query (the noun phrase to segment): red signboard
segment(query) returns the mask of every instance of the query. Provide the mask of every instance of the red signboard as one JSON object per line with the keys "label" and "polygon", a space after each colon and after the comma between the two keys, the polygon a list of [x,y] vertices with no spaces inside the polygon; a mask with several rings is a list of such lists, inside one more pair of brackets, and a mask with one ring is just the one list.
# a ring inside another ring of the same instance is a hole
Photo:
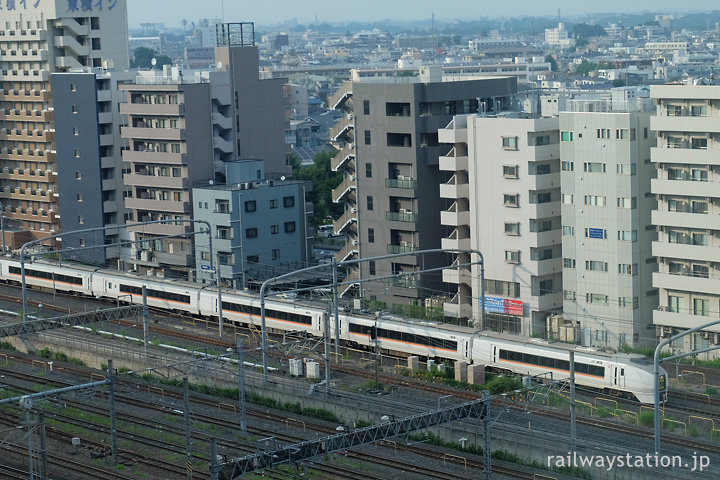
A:
{"label": "red signboard", "polygon": [[504,310],[506,314],[522,316],[523,314],[523,302],[520,300],[504,299]]}

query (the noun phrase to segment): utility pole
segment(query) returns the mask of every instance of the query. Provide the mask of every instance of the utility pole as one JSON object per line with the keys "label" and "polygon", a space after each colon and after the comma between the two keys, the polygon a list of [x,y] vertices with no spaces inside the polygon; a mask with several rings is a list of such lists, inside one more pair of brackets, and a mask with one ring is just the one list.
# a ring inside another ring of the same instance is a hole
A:
{"label": "utility pole", "polygon": [[114,372],[112,359],[108,359],[108,384],[109,392],[110,410],[111,432],[111,442],[112,460],[113,466],[117,466],[118,453],[117,450],[117,438],[116,425],[115,410],[114,387]]}
{"label": "utility pole", "polygon": [[240,411],[241,419],[240,417],[241,430],[243,434],[247,433],[246,411],[245,396],[245,378],[244,361],[243,342],[241,337],[238,337],[237,341],[238,363],[239,389],[239,395]]}
{"label": "utility pole", "polygon": [[188,378],[184,376],[183,381],[184,405],[185,440],[186,452],[186,462],[187,480],[192,480],[192,465],[191,442],[191,434],[189,410],[189,391]]}
{"label": "utility pole", "polygon": [[219,322],[218,326],[219,330],[219,337],[222,338],[223,334],[223,325],[224,321],[222,307],[221,277],[220,270],[220,253],[218,250],[217,255],[217,269],[216,273],[217,283],[217,296],[218,308]]}
{"label": "utility pole", "polygon": [[569,351],[570,373],[570,419],[571,423],[570,427],[571,435],[571,452],[575,452],[577,440],[576,433],[576,418],[575,385],[575,374],[574,351]]}
{"label": "utility pole", "polygon": [[143,324],[144,344],[145,358],[146,362],[146,366],[149,366],[149,334],[148,317],[149,313],[147,303],[147,288],[145,284],[142,287],[143,311]]}

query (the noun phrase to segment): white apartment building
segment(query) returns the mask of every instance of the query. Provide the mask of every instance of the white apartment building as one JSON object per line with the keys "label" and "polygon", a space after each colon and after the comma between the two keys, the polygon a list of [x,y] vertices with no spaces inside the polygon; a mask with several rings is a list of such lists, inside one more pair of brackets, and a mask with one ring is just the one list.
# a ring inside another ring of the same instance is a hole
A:
{"label": "white apartment building", "polygon": [[545,29],[545,43],[549,45],[555,45],[563,47],[570,46],[573,42],[573,40],[569,38],[568,31],[566,30],[563,22],[559,22],[557,28],[549,28]]}
{"label": "white apartment building", "polygon": [[[439,141],[453,145],[451,151],[439,160],[439,170],[448,172],[449,180],[440,186],[440,194],[450,205],[441,215],[441,223],[451,233],[441,241],[443,249],[477,249],[483,254],[485,266],[485,300],[486,324],[475,327],[507,331],[524,335],[544,332],[546,318],[562,307],[561,210],[559,141],[558,118],[488,118],[476,115],[455,117],[447,127],[438,131]],[[480,320],[480,266],[462,267],[477,259],[467,254],[459,254],[456,263],[459,268],[443,270],[443,281],[458,285],[457,292],[444,306],[445,314],[463,319]]]}
{"label": "white apartment building", "polygon": [[[651,318],[658,301],[657,290],[652,288],[652,274],[657,268],[650,247],[656,235],[650,220],[650,214],[657,204],[650,190],[650,182],[655,170],[650,161],[650,149],[655,139],[650,129],[649,99],[637,98],[634,89],[617,89],[612,99],[568,100],[569,110],[560,113],[560,139],[562,210],[563,296],[563,320],[574,329],[573,340],[580,341],[583,345],[612,348],[654,345],[656,338]],[[550,328],[547,335],[563,339],[563,331]]]}
{"label": "white apartment building", "polygon": [[[658,176],[652,182],[652,192],[658,196],[658,207],[652,214],[652,221],[658,231],[658,240],[652,244],[652,252],[658,259],[658,272],[653,275],[653,285],[659,289],[659,308],[654,312],[653,321],[660,337],[667,338],[676,333],[719,319],[720,303],[720,207],[720,177],[720,86],[663,85],[651,87],[651,96],[657,103],[657,112],[651,121],[651,128],[658,133],[657,147],[652,149],[652,162],[657,166]],[[706,348],[720,343],[720,325],[715,325],[674,345],[687,351]],[[718,352],[707,353],[706,357],[716,357]]]}

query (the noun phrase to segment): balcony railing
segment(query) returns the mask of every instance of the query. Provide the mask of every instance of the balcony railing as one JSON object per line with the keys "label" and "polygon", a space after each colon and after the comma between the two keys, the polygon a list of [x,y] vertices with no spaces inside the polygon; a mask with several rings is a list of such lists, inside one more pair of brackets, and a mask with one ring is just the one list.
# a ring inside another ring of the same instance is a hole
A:
{"label": "balcony railing", "polygon": [[418,251],[418,247],[411,245],[399,245],[389,244],[387,247],[387,253],[391,254],[412,253]]}
{"label": "balcony railing", "polygon": [[417,221],[417,214],[412,213],[400,212],[394,212],[390,211],[386,213],[386,219],[390,221],[415,222]]}
{"label": "balcony railing", "polygon": [[385,180],[385,186],[388,188],[394,188],[415,189],[416,187],[416,181],[413,179],[395,179],[389,178]]}

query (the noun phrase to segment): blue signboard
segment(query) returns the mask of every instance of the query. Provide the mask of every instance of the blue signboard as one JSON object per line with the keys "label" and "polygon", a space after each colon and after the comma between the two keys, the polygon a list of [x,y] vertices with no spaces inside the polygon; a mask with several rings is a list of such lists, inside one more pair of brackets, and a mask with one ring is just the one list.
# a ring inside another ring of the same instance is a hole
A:
{"label": "blue signboard", "polygon": [[603,239],[605,238],[604,229],[598,228],[589,228],[588,237],[591,238],[599,239]]}
{"label": "blue signboard", "polygon": [[497,313],[504,314],[505,310],[504,298],[485,296],[485,311],[488,313]]}
{"label": "blue signboard", "polygon": [[202,264],[201,267],[202,270],[210,270],[214,271],[217,269],[213,266],[212,268],[210,265],[206,265]]}

